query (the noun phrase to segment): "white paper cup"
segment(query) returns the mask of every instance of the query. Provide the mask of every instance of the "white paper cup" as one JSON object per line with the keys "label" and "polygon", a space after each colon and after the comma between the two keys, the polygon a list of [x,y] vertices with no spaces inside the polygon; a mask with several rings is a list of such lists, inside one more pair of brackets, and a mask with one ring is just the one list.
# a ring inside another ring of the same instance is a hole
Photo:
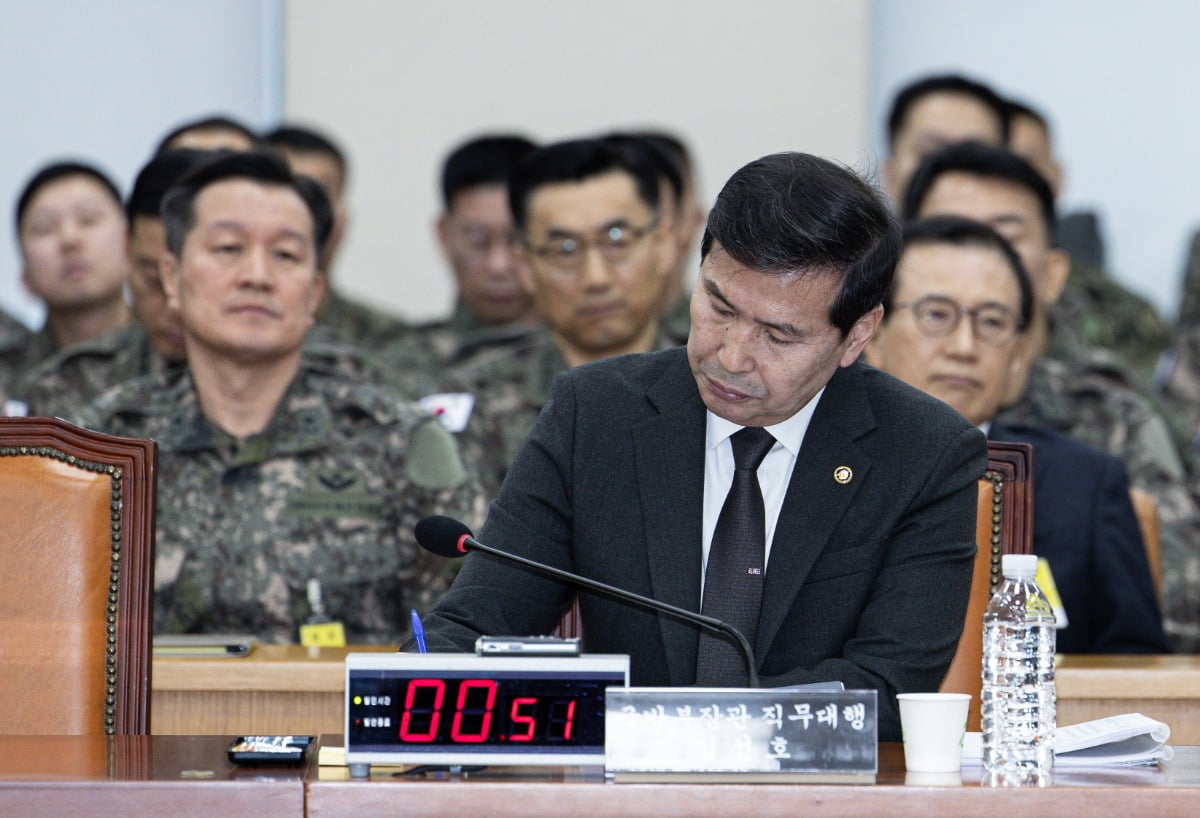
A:
{"label": "white paper cup", "polygon": [[898,695],[906,765],[907,771],[937,773],[957,772],[961,769],[963,740],[965,736],[970,694],[956,693],[907,693]]}

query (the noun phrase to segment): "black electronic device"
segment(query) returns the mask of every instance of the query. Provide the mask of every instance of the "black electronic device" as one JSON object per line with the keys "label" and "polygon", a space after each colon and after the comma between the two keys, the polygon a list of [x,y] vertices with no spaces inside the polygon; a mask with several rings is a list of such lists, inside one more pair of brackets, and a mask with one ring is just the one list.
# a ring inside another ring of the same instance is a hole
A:
{"label": "black electronic device", "polygon": [[604,758],[605,690],[628,685],[629,658],[623,655],[541,656],[450,654],[397,654],[365,653],[346,656],[346,764],[353,765],[414,763],[457,766],[500,764],[601,764]]}
{"label": "black electronic device", "polygon": [[265,736],[240,736],[233,739],[227,749],[228,758],[234,764],[246,766],[276,766],[297,765],[304,761],[310,748],[316,741],[316,736],[267,735]]}

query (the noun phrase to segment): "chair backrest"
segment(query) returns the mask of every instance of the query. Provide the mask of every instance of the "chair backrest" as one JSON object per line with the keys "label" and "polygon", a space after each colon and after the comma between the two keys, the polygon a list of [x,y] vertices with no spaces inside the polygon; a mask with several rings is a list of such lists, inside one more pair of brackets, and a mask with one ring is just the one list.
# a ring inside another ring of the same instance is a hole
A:
{"label": "chair backrest", "polygon": [[1160,605],[1162,601],[1161,582],[1161,542],[1160,523],[1157,504],[1152,495],[1139,488],[1131,487],[1130,492],[1131,499],[1145,547],[1153,586]]}
{"label": "chair backrest", "polygon": [[56,418],[0,418],[0,493],[5,507],[0,517],[0,694],[0,734],[149,734],[150,658],[157,446],[155,441],[111,436],[83,429]]}
{"label": "chair backrest", "polygon": [[1033,527],[1033,452],[1029,443],[988,441],[988,469],[978,483],[977,550],[970,596],[963,631],[955,657],[940,687],[940,691],[970,693],[972,698],[968,715],[968,730],[978,731],[980,722],[980,699],[982,679],[982,620],[987,603],[1001,579],[1001,556],[1008,553],[1032,553]]}
{"label": "chair backrest", "polygon": [[570,607],[563,613],[558,625],[552,635],[564,638],[582,638],[583,633],[578,595],[576,594]]}

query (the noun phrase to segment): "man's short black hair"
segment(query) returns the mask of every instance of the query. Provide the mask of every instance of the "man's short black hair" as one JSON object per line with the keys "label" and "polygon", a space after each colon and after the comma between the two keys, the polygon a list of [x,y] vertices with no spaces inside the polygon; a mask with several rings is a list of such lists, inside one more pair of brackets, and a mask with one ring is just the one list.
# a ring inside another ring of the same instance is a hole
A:
{"label": "man's short black hair", "polygon": [[125,210],[131,231],[135,217],[142,216],[161,218],[162,201],[166,194],[185,174],[202,164],[213,159],[220,152],[181,148],[169,150],[153,157],[138,173],[125,205]]}
{"label": "man's short black hair", "polygon": [[328,135],[314,129],[293,124],[284,124],[264,134],[261,139],[265,144],[280,149],[290,150],[297,153],[320,153],[332,157],[338,165],[343,181],[348,177],[348,163],[345,153]]}
{"label": "man's short black hair", "polygon": [[1042,112],[1026,102],[1010,99],[1006,102],[1008,130],[1011,135],[1013,121],[1019,116],[1024,116],[1034,120],[1046,132],[1048,139],[1052,132],[1047,118]]}
{"label": "man's short black hair", "polygon": [[489,134],[472,139],[456,147],[444,160],[440,182],[444,207],[448,210],[457,194],[467,189],[483,185],[507,185],[513,168],[521,158],[536,148],[536,144],[523,136],[512,134]]}
{"label": "man's short black hair", "polygon": [[636,130],[628,132],[632,135],[640,137],[649,141],[667,154],[674,160],[682,175],[686,178],[691,176],[694,171],[692,156],[686,144],[682,138],[673,133],[664,130],[650,129],[648,130]]}
{"label": "man's short black hair", "polygon": [[220,114],[213,114],[181,123],[161,138],[154,151],[155,155],[160,154],[172,148],[171,143],[185,132],[222,130],[233,131],[245,137],[254,145],[259,145],[260,141],[256,133],[244,124],[226,115]]}
{"label": "man's short black hair", "polygon": [[660,139],[633,132],[613,132],[603,138],[616,144],[629,144],[636,150],[643,150],[658,168],[659,179],[666,181],[676,203],[682,198],[684,183],[683,170],[673,154]]}
{"label": "man's short black hair", "polygon": [[994,113],[1003,143],[1008,141],[1008,126],[1007,103],[987,85],[957,74],[940,74],[922,78],[902,88],[894,98],[887,122],[888,146],[894,148],[896,137],[903,128],[910,111],[924,96],[941,93],[965,95],[974,98]]}
{"label": "man's short black hair", "polygon": [[867,313],[880,304],[890,283],[901,246],[901,230],[880,193],[846,167],[808,154],[790,152],[769,155],[743,166],[726,183],[711,209],[701,244],[702,261],[717,244],[737,262],[759,272],[783,275],[795,273],[834,273],[842,278],[841,287],[831,306],[829,319],[844,335]]}
{"label": "man's short black hair", "polygon": [[165,196],[162,205],[162,214],[168,249],[176,256],[181,256],[186,235],[195,226],[195,201],[202,190],[215,183],[235,179],[243,179],[267,185],[287,188],[296,192],[304,202],[312,218],[316,254],[314,259],[322,258],[333,224],[333,211],[329,200],[319,184],[307,177],[293,174],[284,160],[273,152],[260,151],[246,152],[219,151],[214,158],[189,171]]}
{"label": "man's short black hair", "polygon": [[96,166],[82,162],[65,161],[52,163],[42,167],[27,181],[18,197],[14,213],[15,228],[19,237],[25,215],[37,193],[47,185],[65,178],[75,176],[84,176],[92,179],[99,183],[118,205],[122,207],[122,198],[114,182]]}
{"label": "man's short black hair", "polygon": [[632,177],[638,196],[657,217],[659,209],[659,165],[646,146],[634,140],[613,140],[590,138],[564,141],[544,146],[527,154],[514,167],[509,183],[509,200],[515,225],[523,232],[527,221],[529,201],[537,188],[547,185],[568,182],[579,182],[611,172],[623,172]]}
{"label": "man's short black hair", "polygon": [[[1019,291],[1019,328],[1022,332],[1029,326],[1034,308],[1034,291],[1030,276],[1019,256],[1008,241],[991,227],[981,222],[954,215],[940,215],[910,222],[903,228],[904,252],[910,247],[935,244],[944,244],[960,247],[978,247],[995,251],[1005,259],[1016,278]],[[884,298],[885,320],[892,311],[897,283],[893,281]]]}
{"label": "man's short black hair", "polygon": [[1045,178],[1026,160],[1006,148],[974,142],[966,142],[949,146],[929,155],[923,160],[911,179],[904,200],[903,214],[906,219],[916,218],[926,197],[939,177],[945,173],[960,172],[982,177],[1006,180],[1028,189],[1038,200],[1048,239],[1053,243],[1056,217],[1053,191]]}

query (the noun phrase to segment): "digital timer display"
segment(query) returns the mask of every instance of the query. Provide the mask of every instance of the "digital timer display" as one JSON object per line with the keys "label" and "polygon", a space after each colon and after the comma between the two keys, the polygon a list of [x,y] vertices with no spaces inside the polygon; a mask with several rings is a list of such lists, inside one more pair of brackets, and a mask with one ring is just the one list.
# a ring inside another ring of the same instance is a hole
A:
{"label": "digital timer display", "polygon": [[599,763],[603,761],[605,688],[628,685],[628,656],[517,657],[458,654],[352,654],[347,657],[346,742],[348,763],[437,763],[452,764]]}

